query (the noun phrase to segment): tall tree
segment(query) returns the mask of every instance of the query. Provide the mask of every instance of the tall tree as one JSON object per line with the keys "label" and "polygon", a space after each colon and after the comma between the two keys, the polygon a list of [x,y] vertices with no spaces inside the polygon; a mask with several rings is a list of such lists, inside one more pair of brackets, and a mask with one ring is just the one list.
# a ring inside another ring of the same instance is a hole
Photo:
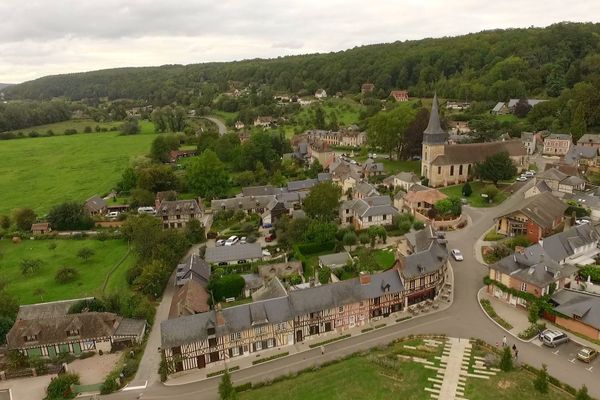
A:
{"label": "tall tree", "polygon": [[54,230],[86,230],[92,228],[94,225],[94,221],[84,213],[83,205],[76,202],[66,202],[52,207],[47,215],[47,219]]}
{"label": "tall tree", "polygon": [[37,216],[33,210],[29,208],[21,208],[13,210],[13,220],[17,228],[22,231],[29,231],[32,225],[36,220]]}
{"label": "tall tree", "polygon": [[219,395],[221,400],[237,400],[238,396],[237,392],[233,386],[229,372],[225,371],[223,375],[218,389]]}
{"label": "tall tree", "polygon": [[304,202],[304,210],[309,217],[326,221],[331,221],[336,217],[339,206],[339,201],[341,194],[341,190],[339,186],[331,182],[322,182],[312,187]]}
{"label": "tall tree", "polygon": [[229,176],[224,165],[214,152],[210,150],[207,150],[199,156],[194,158],[189,164],[186,175],[189,188],[196,194],[207,199],[211,199],[223,196],[227,193],[229,186]]}
{"label": "tall tree", "polygon": [[486,158],[483,162],[475,164],[474,172],[476,176],[480,178],[480,179],[492,181],[496,186],[499,180],[508,180],[514,177],[517,173],[517,169],[510,158],[509,154],[506,152],[500,152]]}
{"label": "tall tree", "polygon": [[405,146],[405,135],[414,118],[415,110],[407,105],[400,105],[391,111],[385,112],[381,112],[369,119],[367,130],[367,138],[370,145],[380,148],[391,156],[394,151],[399,159]]}

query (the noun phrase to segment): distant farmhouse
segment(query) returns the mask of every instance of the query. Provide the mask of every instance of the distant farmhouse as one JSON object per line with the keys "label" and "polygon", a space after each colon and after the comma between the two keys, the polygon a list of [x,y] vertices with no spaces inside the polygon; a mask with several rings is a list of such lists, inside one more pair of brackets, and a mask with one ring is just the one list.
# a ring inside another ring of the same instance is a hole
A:
{"label": "distant farmhouse", "polygon": [[[499,115],[504,115],[509,114],[514,112],[515,107],[520,100],[521,99],[511,99],[507,102],[498,102],[491,111],[492,114]],[[526,99],[529,106],[534,107],[538,104],[547,100],[533,99]]]}

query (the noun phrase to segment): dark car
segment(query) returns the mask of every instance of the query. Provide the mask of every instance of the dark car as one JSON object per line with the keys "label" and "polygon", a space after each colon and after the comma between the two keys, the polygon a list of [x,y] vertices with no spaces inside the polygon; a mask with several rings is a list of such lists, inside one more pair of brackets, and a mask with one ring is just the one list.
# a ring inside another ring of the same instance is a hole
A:
{"label": "dark car", "polygon": [[269,234],[269,235],[265,237],[265,241],[268,242],[272,242],[275,238],[276,240],[276,235],[273,233]]}

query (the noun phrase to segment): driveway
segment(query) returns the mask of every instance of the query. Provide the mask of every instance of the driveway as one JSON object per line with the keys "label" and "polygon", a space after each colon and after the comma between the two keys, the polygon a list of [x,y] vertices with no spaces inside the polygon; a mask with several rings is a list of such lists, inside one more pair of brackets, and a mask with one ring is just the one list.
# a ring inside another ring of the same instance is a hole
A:
{"label": "driveway", "polygon": [[35,377],[24,378],[7,380],[8,381],[0,381],[0,390],[5,389],[11,389],[12,400],[40,400],[44,398],[46,393],[46,388],[50,382],[51,378],[57,376],[54,374],[52,375],[46,375]]}
{"label": "driveway", "polygon": [[75,360],[67,366],[69,371],[80,375],[80,381],[82,385],[89,385],[102,383],[107,375],[111,372],[123,354],[122,352],[118,352],[114,353],[106,353],[101,356],[97,355],[89,358]]}
{"label": "driveway", "polygon": [[[452,262],[455,282],[454,302],[451,307],[443,312],[412,319],[397,325],[393,325],[361,335],[326,345],[326,354],[322,355],[319,348],[233,372],[231,377],[236,385],[248,382],[259,382],[297,371],[365,349],[386,344],[398,338],[413,334],[423,334],[442,333],[453,337],[472,338],[479,338],[493,344],[501,340],[506,332],[489,320],[478,305],[476,296],[483,283],[483,278],[487,273],[487,268],[475,259],[475,242],[492,226],[494,217],[503,214],[523,201],[523,192],[533,184],[530,180],[513,196],[500,205],[492,208],[463,208],[473,222],[463,230],[446,233],[449,248],[461,249],[465,258],[463,262]],[[588,387],[590,395],[600,398],[600,385],[597,384],[600,374],[596,369],[597,360],[590,372],[584,365],[571,362],[575,349],[568,344],[560,347],[558,351],[540,347],[539,343],[515,342],[519,349],[519,359],[538,368],[543,364],[547,365],[551,375],[577,388],[584,384]],[[217,388],[221,377],[215,377],[206,380],[175,387],[167,387],[158,383],[148,387],[143,396],[143,400],[154,399],[192,400],[200,398],[209,400],[218,399]],[[139,392],[126,392],[116,394],[110,397],[116,399],[135,399]],[[513,345],[513,340],[509,339],[509,346]]]}

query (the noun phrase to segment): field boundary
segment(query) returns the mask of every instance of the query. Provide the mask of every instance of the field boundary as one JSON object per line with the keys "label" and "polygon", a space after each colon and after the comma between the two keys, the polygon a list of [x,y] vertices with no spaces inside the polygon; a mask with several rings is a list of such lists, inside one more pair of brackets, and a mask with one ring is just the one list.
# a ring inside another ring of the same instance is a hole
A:
{"label": "field boundary", "polygon": [[113,274],[118,268],[118,267],[122,265],[125,260],[127,259],[131,252],[131,248],[128,248],[127,252],[125,254],[106,275],[104,282],[102,286],[102,294],[104,294],[107,285],[110,279]]}

